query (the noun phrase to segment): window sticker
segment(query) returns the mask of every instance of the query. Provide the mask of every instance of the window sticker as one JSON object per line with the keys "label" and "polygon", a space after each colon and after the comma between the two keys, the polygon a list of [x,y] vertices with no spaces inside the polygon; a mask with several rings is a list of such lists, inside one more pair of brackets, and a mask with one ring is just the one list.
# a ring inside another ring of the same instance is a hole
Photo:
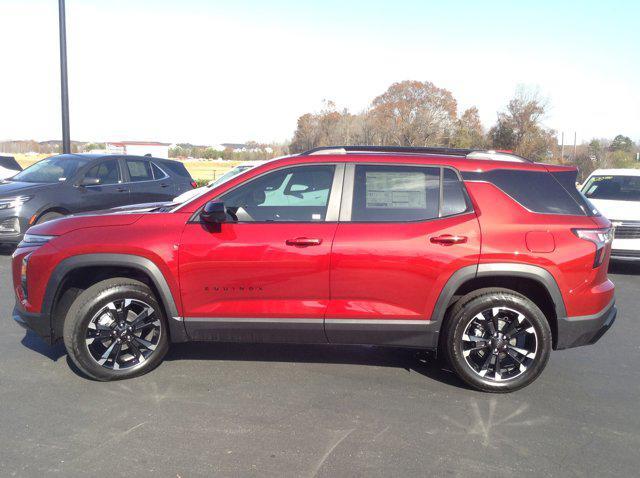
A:
{"label": "window sticker", "polygon": [[386,172],[366,171],[366,207],[373,209],[426,209],[426,187],[425,174],[418,172]]}

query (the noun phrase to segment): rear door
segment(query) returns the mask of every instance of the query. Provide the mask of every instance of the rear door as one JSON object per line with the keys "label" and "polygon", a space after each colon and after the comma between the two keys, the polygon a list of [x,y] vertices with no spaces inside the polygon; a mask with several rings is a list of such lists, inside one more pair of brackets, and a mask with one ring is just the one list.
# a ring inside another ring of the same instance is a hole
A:
{"label": "rear door", "polygon": [[187,191],[193,190],[195,182],[186,168],[183,163],[175,160],[168,160],[160,161],[152,160],[153,164],[157,166],[171,176],[172,188],[174,197],[179,195]]}
{"label": "rear door", "polygon": [[175,189],[171,177],[160,167],[148,159],[142,158],[125,158],[125,174],[129,177],[127,178],[132,204],[147,203],[172,200],[175,195]]}
{"label": "rear door", "polygon": [[326,315],[325,328],[329,341],[335,343],[368,343],[388,345],[436,346],[438,324],[430,320],[437,299],[446,282],[458,268],[479,263],[480,233],[477,219],[457,171],[447,167],[391,164],[361,164],[348,164],[345,174],[345,184],[339,224],[335,236],[331,261],[331,299]]}

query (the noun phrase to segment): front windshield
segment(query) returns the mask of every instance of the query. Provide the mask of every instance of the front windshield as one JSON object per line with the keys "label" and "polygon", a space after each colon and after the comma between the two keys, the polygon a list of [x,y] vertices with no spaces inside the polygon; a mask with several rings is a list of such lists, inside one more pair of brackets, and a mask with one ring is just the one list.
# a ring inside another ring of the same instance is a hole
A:
{"label": "front windshield", "polygon": [[210,182],[209,187],[217,186],[231,179],[248,170],[253,168],[255,166],[249,165],[241,165],[232,169],[211,183]]}
{"label": "front windshield", "polygon": [[11,181],[27,182],[32,183],[55,183],[63,181],[74,176],[80,168],[86,164],[90,160],[79,156],[54,156],[38,162],[21,172],[11,178]]}
{"label": "front windshield", "polygon": [[598,199],[624,201],[640,201],[640,176],[612,176],[592,176],[587,182],[582,191],[587,198],[598,200]]}
{"label": "front windshield", "polygon": [[178,196],[172,200],[172,204],[180,205],[185,203],[208,192],[211,188],[216,187],[246,171],[256,166],[251,165],[241,165],[232,169],[216,180],[211,182],[207,186],[203,186],[196,189],[190,190]]}

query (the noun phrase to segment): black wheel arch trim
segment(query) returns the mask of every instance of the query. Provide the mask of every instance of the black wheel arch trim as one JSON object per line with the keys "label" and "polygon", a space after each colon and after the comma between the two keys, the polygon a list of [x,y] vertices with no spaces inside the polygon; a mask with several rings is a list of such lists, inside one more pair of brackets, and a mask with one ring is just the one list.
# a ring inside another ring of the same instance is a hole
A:
{"label": "black wheel arch trim", "polygon": [[559,287],[553,275],[547,270],[541,267],[528,264],[518,263],[488,263],[478,265],[478,277],[503,276],[513,276],[529,278],[543,284],[554,304],[556,318],[563,318],[567,316],[566,309],[563,297]]}
{"label": "black wheel arch trim", "polygon": [[66,216],[73,213],[68,209],[55,203],[47,203],[36,210],[32,216],[36,216],[36,223],[44,215],[50,212],[54,212],[62,214]]}
{"label": "black wheel arch trim", "polygon": [[58,264],[48,280],[42,307],[42,314],[48,316],[51,326],[51,331],[55,330],[53,313],[56,300],[62,283],[65,277],[73,271],[80,268],[95,266],[117,266],[133,268],[147,275],[154,285],[159,294],[158,298],[165,308],[172,342],[183,342],[188,340],[183,321],[179,316],[175,300],[167,281],[161,271],[155,263],[149,259],[144,257],[130,254],[106,253],[95,253],[78,255],[65,259]]}
{"label": "black wheel arch trim", "polygon": [[488,277],[500,277],[509,276],[522,277],[534,280],[542,285],[547,291],[554,304],[555,312],[558,319],[566,317],[566,308],[558,285],[551,273],[542,267],[520,263],[482,263],[482,264],[466,266],[456,271],[448,280],[440,294],[433,311],[432,321],[442,322],[448,309],[449,304],[455,293],[463,284],[475,278]]}
{"label": "black wheel arch trim", "polygon": [[[153,282],[160,295],[160,299],[166,310],[172,342],[184,342],[189,340],[183,319],[179,316],[175,301],[165,277],[155,263],[145,257],[128,254],[106,253],[97,253],[73,256],[64,260],[58,264],[49,278],[43,302],[42,312],[50,321],[52,330],[54,330],[53,317],[53,308],[59,291],[59,287],[65,277],[75,269],[91,266],[121,266],[134,268],[146,274]],[[429,322],[439,324],[432,332],[437,335],[450,303],[456,291],[465,283],[472,279],[481,277],[504,276],[524,277],[537,281],[546,289],[553,301],[557,319],[566,318],[566,310],[559,287],[550,272],[541,267],[519,263],[487,263],[483,264],[466,266],[459,269],[450,277],[440,293]]]}

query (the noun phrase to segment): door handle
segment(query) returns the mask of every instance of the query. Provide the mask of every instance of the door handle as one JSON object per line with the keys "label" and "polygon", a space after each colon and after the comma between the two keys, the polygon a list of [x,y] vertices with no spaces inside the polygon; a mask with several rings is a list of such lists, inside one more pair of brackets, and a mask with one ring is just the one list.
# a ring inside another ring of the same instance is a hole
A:
{"label": "door handle", "polygon": [[304,247],[313,246],[317,246],[322,243],[322,239],[317,238],[313,238],[299,237],[300,238],[290,239],[286,240],[286,245],[291,246]]}
{"label": "door handle", "polygon": [[119,187],[118,189],[117,187],[117,192],[126,192],[128,191],[127,188]]}
{"label": "door handle", "polygon": [[448,246],[456,244],[466,243],[468,239],[466,236],[462,236],[446,234],[439,236],[430,238],[430,242],[435,244],[439,244],[444,246]]}
{"label": "door handle", "polygon": [[161,183],[160,186],[161,188],[165,188],[169,187],[169,184],[165,183]]}

